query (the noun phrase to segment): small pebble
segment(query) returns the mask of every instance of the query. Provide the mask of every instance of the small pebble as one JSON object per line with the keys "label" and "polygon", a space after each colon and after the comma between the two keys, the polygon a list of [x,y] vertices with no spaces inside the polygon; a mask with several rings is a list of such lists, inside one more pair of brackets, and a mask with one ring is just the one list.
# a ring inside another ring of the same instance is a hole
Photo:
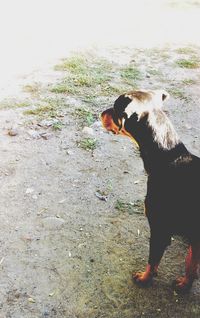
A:
{"label": "small pebble", "polygon": [[35,300],[34,299],[30,297],[29,299],[28,297],[28,301],[31,303],[35,303]]}
{"label": "small pebble", "polygon": [[26,194],[30,194],[34,192],[34,189],[32,188],[27,188],[26,193]]}
{"label": "small pebble", "polygon": [[41,133],[40,136],[45,140],[46,140],[50,139],[53,135],[50,133]]}
{"label": "small pebble", "polygon": [[88,127],[84,127],[82,131],[84,134],[89,135],[94,135],[94,130],[92,128]]}
{"label": "small pebble", "polygon": [[14,136],[18,135],[18,133],[17,129],[16,129],[12,128],[14,129],[9,129],[8,132],[9,137],[10,136]]}

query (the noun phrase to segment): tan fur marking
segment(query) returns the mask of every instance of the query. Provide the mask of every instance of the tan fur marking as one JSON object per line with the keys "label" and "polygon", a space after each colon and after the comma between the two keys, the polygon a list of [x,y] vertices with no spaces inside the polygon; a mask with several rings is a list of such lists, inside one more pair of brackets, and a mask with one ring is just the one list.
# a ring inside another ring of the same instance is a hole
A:
{"label": "tan fur marking", "polygon": [[128,92],[125,96],[126,97],[128,97],[133,100],[134,98],[138,99],[138,101],[142,102],[151,100],[152,97],[150,93],[149,92],[141,91],[132,91]]}
{"label": "tan fur marking", "polygon": [[153,109],[149,114],[148,118],[148,122],[151,127],[153,131],[154,137],[154,139],[158,144],[161,148],[167,149],[171,149],[177,145],[180,141],[178,136],[171,122],[162,110],[158,109]]}
{"label": "tan fur marking", "polygon": [[[138,91],[132,91],[126,94],[125,97],[127,97],[131,99],[131,101],[127,106],[125,109],[126,115],[127,113],[128,119],[135,112],[138,116],[138,120],[140,120],[142,113],[147,111],[149,112],[154,109],[162,109],[163,105],[163,101],[170,97],[169,96],[169,95],[166,91],[162,90],[147,91],[145,90],[140,90]],[[162,98],[164,94],[165,98]]]}
{"label": "tan fur marking", "polygon": [[116,134],[120,133],[119,132],[119,127],[115,124],[111,115],[107,114],[105,114],[101,119],[103,127],[107,129],[108,131],[112,131]]}

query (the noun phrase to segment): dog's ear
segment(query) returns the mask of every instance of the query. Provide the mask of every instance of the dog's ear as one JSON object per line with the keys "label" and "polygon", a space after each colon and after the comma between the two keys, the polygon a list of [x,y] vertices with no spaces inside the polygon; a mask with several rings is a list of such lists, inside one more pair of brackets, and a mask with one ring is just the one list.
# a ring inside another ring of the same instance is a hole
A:
{"label": "dog's ear", "polygon": [[153,100],[153,106],[156,108],[162,108],[163,106],[163,102],[167,100],[169,97],[170,96],[168,92],[164,90],[156,90],[152,91],[153,93],[152,102]]}
{"label": "dog's ear", "polygon": [[162,97],[162,101],[164,101],[168,99],[169,99],[170,96],[168,92],[164,90],[161,91]]}
{"label": "dog's ear", "polygon": [[167,91],[158,89],[159,90],[155,90],[154,93],[156,98],[161,101],[167,101],[165,100],[169,99],[170,95]]}

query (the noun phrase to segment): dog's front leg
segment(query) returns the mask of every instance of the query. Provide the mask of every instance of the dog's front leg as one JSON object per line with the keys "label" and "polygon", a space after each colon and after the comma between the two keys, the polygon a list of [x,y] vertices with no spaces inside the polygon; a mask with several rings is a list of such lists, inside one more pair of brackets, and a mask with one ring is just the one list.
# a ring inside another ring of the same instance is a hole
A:
{"label": "dog's front leg", "polygon": [[146,286],[151,285],[154,276],[157,276],[158,267],[161,259],[170,239],[171,238],[165,238],[160,235],[151,235],[150,242],[150,246],[149,259],[145,272],[138,272],[134,274],[133,273],[133,278],[136,283],[142,286]]}

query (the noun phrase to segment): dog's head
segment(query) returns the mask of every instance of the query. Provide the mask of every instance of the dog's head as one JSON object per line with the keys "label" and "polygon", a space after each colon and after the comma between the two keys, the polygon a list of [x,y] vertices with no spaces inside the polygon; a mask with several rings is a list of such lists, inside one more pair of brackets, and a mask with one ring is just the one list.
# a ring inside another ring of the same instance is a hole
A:
{"label": "dog's head", "polygon": [[113,107],[106,110],[101,114],[101,118],[103,126],[109,131],[113,132],[115,134],[119,134],[126,135],[132,138],[137,142],[137,132],[142,121],[149,113],[155,109],[161,109],[163,105],[163,101],[167,99],[169,95],[166,91],[160,90],[149,91],[143,90],[136,91],[132,91],[126,94],[120,95],[115,102]]}

